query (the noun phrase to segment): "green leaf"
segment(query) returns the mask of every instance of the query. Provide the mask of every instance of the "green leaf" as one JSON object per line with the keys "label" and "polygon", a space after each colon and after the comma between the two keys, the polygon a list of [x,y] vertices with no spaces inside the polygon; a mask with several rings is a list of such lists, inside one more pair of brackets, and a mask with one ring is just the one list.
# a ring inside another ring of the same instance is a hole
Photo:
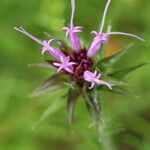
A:
{"label": "green leaf", "polygon": [[121,79],[125,77],[126,75],[135,70],[145,65],[150,64],[148,63],[141,63],[141,64],[131,67],[117,71],[109,74],[107,75],[118,79]]}
{"label": "green leaf", "polygon": [[56,68],[52,65],[49,63],[36,63],[34,64],[28,64],[28,67],[38,67],[50,69],[56,70]]}
{"label": "green leaf", "polygon": [[68,94],[68,101],[67,105],[68,113],[68,118],[70,125],[72,123],[73,119],[75,106],[78,98],[79,97],[79,93],[75,90],[71,89],[69,89]]}
{"label": "green leaf", "polygon": [[89,92],[85,90],[83,97],[87,103],[87,107],[89,111],[91,113],[91,117],[92,116],[95,114],[99,119],[101,116],[100,102],[98,101],[100,101],[97,91],[95,90],[91,92]]}
{"label": "green leaf", "polygon": [[36,97],[41,95],[46,94],[49,92],[55,91],[57,89],[62,87],[61,82],[61,76],[60,78],[61,74],[60,75],[56,74],[57,75],[54,75],[43,82],[41,85],[37,87],[35,91],[34,91],[28,96],[32,97]]}
{"label": "green leaf", "polygon": [[43,113],[39,120],[37,122],[33,127],[32,129],[34,129],[48,117],[49,117],[59,110],[59,109],[63,107],[64,101],[63,102],[61,98],[56,100],[43,112]]}
{"label": "green leaf", "polygon": [[99,90],[112,93],[116,93],[117,94],[129,96],[137,98],[138,96],[133,93],[132,93],[121,87],[115,87],[115,86],[111,89],[113,90],[108,89],[108,88],[103,86],[103,87],[97,89]]}
{"label": "green leaf", "polygon": [[120,86],[118,87],[122,86],[126,86],[129,84],[124,82],[125,81],[119,80],[118,79],[105,75],[107,74],[103,74],[102,76],[102,80],[103,80],[112,84],[116,86]]}
{"label": "green leaf", "polygon": [[99,61],[96,65],[97,68],[102,68],[100,67],[104,68],[112,66],[113,64],[120,60],[120,58],[122,58],[133,44],[132,42],[131,44],[130,44],[121,50],[117,53],[111,56],[105,58]]}

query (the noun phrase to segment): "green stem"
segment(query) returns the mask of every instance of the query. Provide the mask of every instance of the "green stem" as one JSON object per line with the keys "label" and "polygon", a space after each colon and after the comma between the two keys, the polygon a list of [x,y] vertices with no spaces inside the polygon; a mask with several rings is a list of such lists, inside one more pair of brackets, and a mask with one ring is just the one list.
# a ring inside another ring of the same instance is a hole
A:
{"label": "green stem", "polygon": [[106,129],[106,124],[104,119],[102,119],[97,122],[97,127],[98,131],[99,141],[102,145],[104,150],[115,150],[116,149],[112,141],[112,139],[110,135]]}

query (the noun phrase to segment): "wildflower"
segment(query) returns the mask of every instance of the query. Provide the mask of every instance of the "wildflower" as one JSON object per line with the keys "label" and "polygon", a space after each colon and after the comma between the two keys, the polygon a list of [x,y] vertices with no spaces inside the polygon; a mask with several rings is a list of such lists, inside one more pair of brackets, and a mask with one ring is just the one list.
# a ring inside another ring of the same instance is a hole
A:
{"label": "wildflower", "polygon": [[75,0],[71,0],[71,4],[72,10],[70,22],[70,27],[63,27],[62,30],[66,30],[66,37],[68,37],[68,34],[73,48],[76,52],[80,52],[81,48],[80,40],[78,36],[77,35],[78,32],[82,32],[82,28],[83,29],[81,26],[77,26],[75,27],[73,23],[74,16],[75,10]]}
{"label": "wildflower", "polygon": [[101,77],[101,74],[96,71],[93,73],[89,71],[85,71],[84,74],[84,79],[92,84],[91,85],[89,88],[90,89],[92,89],[95,85],[96,84],[101,85],[105,85],[110,89],[112,89],[113,84],[108,83],[98,79]]}
{"label": "wildflower", "polygon": [[69,73],[73,73],[73,70],[72,65],[73,65],[77,64],[73,62],[68,62],[70,61],[70,57],[69,56],[64,58],[61,56],[60,57],[61,63],[53,63],[53,65],[59,67],[58,72],[60,72],[60,70],[64,69],[65,70],[69,72]]}
{"label": "wildflower", "polygon": [[[98,91],[100,86],[106,86],[108,91],[112,90],[119,85],[118,83],[118,79],[113,81],[108,79],[113,79],[117,76],[121,77],[115,73],[107,74],[105,71],[101,73],[101,66],[104,67],[103,64],[104,63],[113,64],[115,56],[118,61],[124,53],[112,56],[109,58],[104,58],[97,62],[92,59],[101,49],[103,42],[108,43],[111,35],[123,35],[135,38],[139,40],[144,41],[143,39],[133,34],[121,32],[113,32],[109,31],[107,32],[103,32],[106,16],[111,0],[108,0],[104,11],[102,19],[100,28],[98,32],[94,31],[90,32],[95,35],[95,36],[90,45],[88,49],[82,48],[80,40],[77,33],[82,32],[83,27],[79,26],[74,26],[73,19],[74,21],[75,5],[75,0],[71,0],[71,7],[72,9],[70,23],[69,27],[63,27],[62,30],[66,30],[66,39],[68,36],[72,46],[72,52],[68,51],[68,49],[62,41],[54,39],[44,40],[43,41],[35,37],[21,27],[22,28],[14,28],[18,31],[24,34],[42,46],[41,55],[44,55],[45,52],[47,52],[55,58],[47,62],[57,69],[57,74],[53,76],[44,82],[36,91],[37,92],[41,93],[42,90],[48,91],[51,86],[62,83],[71,87],[69,91],[68,102],[68,106],[69,120],[72,120],[72,115],[75,103],[79,96],[82,96],[89,105],[94,109],[96,114],[99,114],[100,110],[98,103],[95,98],[95,96],[92,100],[92,95],[93,94],[89,95],[89,90],[94,91]],[[52,46],[52,42],[60,43],[59,48]],[[107,77],[108,82],[104,81],[102,74]],[[127,70],[132,70],[140,66],[145,65],[143,64]],[[67,75],[67,79],[63,76]],[[43,64],[39,66],[44,66]],[[116,72],[120,73],[121,71]],[[113,61],[110,60],[113,59]]]}
{"label": "wildflower", "polygon": [[[74,26],[73,22],[75,10],[75,0],[71,0],[71,7],[72,9],[70,23],[70,27],[64,27],[61,29],[66,30],[66,37],[70,36],[69,37],[74,51],[75,51],[70,57],[70,54],[66,55],[60,50],[59,49],[52,46],[51,47],[51,42],[56,40],[52,39],[51,39],[47,41],[46,40],[42,41],[37,38],[33,36],[21,27],[22,28],[15,28],[15,29],[31,38],[33,40],[43,46],[41,53],[42,55],[47,51],[55,58],[61,62],[59,63],[53,63],[54,66],[58,67],[58,73],[61,70],[67,71],[67,72],[72,74],[79,78],[85,79],[87,81],[92,83],[92,86],[89,88],[91,89],[95,86],[96,82],[99,85],[106,85],[111,89],[109,85],[107,84],[101,82],[101,84],[98,80],[90,82],[92,81],[87,80],[87,75],[90,74],[90,70],[92,69],[92,62],[91,57],[95,56],[99,50],[100,50],[103,43],[104,42],[108,43],[110,35],[124,35],[136,38],[142,41],[144,41],[143,39],[133,34],[126,33],[120,32],[110,32],[104,33],[103,30],[106,16],[108,8],[110,4],[111,0],[108,0],[108,1],[105,8],[101,24],[99,32],[94,31],[90,32],[96,36],[93,40],[88,50],[82,49],[80,42],[80,40],[77,34],[78,32],[82,32],[83,27],[79,26]],[[94,74],[92,75],[95,75],[95,71]]]}
{"label": "wildflower", "polygon": [[109,37],[112,35],[122,35],[129,36],[135,38],[137,38],[139,40],[144,41],[143,39],[133,34],[121,32],[110,32],[104,33],[103,30],[106,16],[108,8],[110,4],[111,0],[108,0],[104,11],[102,20],[99,32],[93,31],[90,33],[95,34],[96,37],[93,40],[89,48],[88,53],[87,52],[88,57],[92,57],[97,54],[97,52],[101,49],[103,42],[104,42],[108,43]]}
{"label": "wildflower", "polygon": [[62,65],[57,63],[53,63],[55,67],[56,66],[61,68],[58,69],[58,72],[63,69],[70,73],[73,73],[73,65],[76,63],[72,62],[69,62],[70,59],[67,55],[67,57],[57,48],[55,48],[50,45],[53,40],[54,42],[54,39],[50,39],[49,41],[43,40],[45,41],[42,41],[37,38],[33,36],[24,29],[21,27],[19,28],[14,28],[18,31],[26,35],[38,43],[43,46],[42,49],[41,53],[42,55],[47,51],[54,57],[62,63]]}

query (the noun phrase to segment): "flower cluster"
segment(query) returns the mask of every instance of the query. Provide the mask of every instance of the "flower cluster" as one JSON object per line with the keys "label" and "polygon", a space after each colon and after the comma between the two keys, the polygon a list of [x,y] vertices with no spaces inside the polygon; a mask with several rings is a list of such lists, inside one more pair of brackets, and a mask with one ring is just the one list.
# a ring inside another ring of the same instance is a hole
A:
{"label": "flower cluster", "polygon": [[[85,88],[85,91],[94,91],[90,89],[95,89],[95,85],[97,87],[106,86],[109,91],[113,90],[113,86],[117,86],[118,85],[107,80],[107,82],[102,80],[103,72],[102,74],[101,69],[96,69],[98,68],[94,66],[97,62],[94,61],[93,57],[97,55],[97,53],[101,51],[102,46],[104,43],[108,43],[111,36],[114,35],[120,35],[127,36],[138,39],[139,40],[144,41],[143,39],[133,34],[121,32],[117,32],[113,31],[104,32],[104,27],[106,16],[111,0],[108,0],[106,5],[104,11],[99,31],[92,31],[91,33],[95,35],[94,39],[91,42],[88,48],[84,48],[84,47],[81,43],[78,33],[83,31],[83,27],[79,26],[75,26],[73,20],[74,20],[75,8],[75,0],[71,0],[71,7],[72,9],[70,23],[69,27],[64,27],[61,29],[66,31],[66,38],[69,38],[72,47],[72,51],[68,51],[71,49],[62,42],[62,41],[54,38],[47,40],[41,40],[35,37],[28,32],[23,28],[22,27],[18,28],[15,27],[16,30],[22,33],[30,38],[35,41],[42,46],[41,55],[44,55],[45,52],[48,52],[54,59],[54,60],[47,61],[51,66],[57,70],[57,74],[45,82],[46,84],[39,88],[38,91],[47,87],[47,83],[50,84],[50,83],[54,84],[54,82],[57,82],[59,76],[67,75],[67,78],[70,78],[69,82],[74,82],[75,84],[80,90],[76,92],[75,91],[69,92],[68,104],[69,112],[72,115],[76,99],[81,95],[83,96],[83,97],[89,105],[95,109],[96,114],[100,111],[96,101],[95,100],[91,100],[91,95],[87,95],[90,93],[85,93],[84,90]],[[53,46],[51,42],[57,42],[55,43],[59,45],[58,47]],[[122,54],[117,56],[116,54],[114,57],[121,58]],[[110,62],[114,62],[114,60],[112,61],[108,61],[108,65],[109,63]],[[102,65],[101,61],[99,61]],[[112,57],[109,58],[112,59]]]}
{"label": "flower cluster", "polygon": [[29,37],[33,40],[35,41],[42,46],[42,50],[41,52],[42,56],[47,50],[59,63],[54,61],[53,65],[58,68],[58,72],[63,71],[67,73],[71,74],[77,78],[83,79],[88,82],[92,85],[88,88],[91,89],[95,86],[95,84],[108,86],[109,89],[112,89],[113,84],[105,82],[100,80],[101,76],[101,74],[96,71],[92,66],[92,59],[101,49],[103,42],[108,43],[109,39],[111,35],[124,35],[136,38],[142,41],[143,41],[143,39],[135,35],[127,33],[119,32],[106,32],[108,33],[103,32],[104,25],[107,11],[110,4],[111,0],[108,0],[104,12],[101,24],[100,29],[98,32],[94,31],[90,32],[95,35],[95,37],[87,50],[83,49],[81,45],[80,39],[78,36],[78,32],[82,32],[83,28],[80,26],[74,26],[73,19],[74,19],[75,7],[75,0],[71,0],[72,14],[71,12],[70,26],[68,27],[63,27],[62,30],[66,30],[66,37],[69,37],[72,47],[73,52],[72,54],[66,53],[65,54],[59,49],[52,46],[51,47],[51,42],[56,40],[55,39],[51,39],[47,41],[46,40],[42,41],[37,38],[33,36],[21,27],[22,28],[15,28],[15,29]]}

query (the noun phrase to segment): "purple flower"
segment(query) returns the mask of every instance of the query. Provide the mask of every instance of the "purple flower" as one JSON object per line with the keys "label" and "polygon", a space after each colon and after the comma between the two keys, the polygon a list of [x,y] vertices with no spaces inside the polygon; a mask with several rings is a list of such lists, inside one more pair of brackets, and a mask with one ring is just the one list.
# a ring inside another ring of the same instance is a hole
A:
{"label": "purple flower", "polygon": [[43,40],[45,41],[42,41],[37,38],[33,36],[24,29],[21,27],[19,28],[14,28],[18,31],[26,35],[38,43],[43,46],[42,49],[41,53],[42,55],[47,51],[55,58],[61,62],[61,64],[55,63],[54,62],[54,66],[58,66],[59,67],[58,72],[63,69],[68,72],[71,73],[73,73],[73,65],[76,64],[72,62],[68,62],[70,61],[70,57],[67,56],[67,57],[57,48],[55,48],[50,45],[52,41],[56,40],[54,39],[50,39],[49,41]]}
{"label": "purple flower", "polygon": [[78,36],[77,35],[78,32],[82,32],[82,27],[78,26],[74,27],[75,26],[70,26],[70,28],[66,27],[63,27],[62,30],[66,30],[66,37],[68,37],[68,34],[73,48],[76,52],[80,52],[81,48],[80,40]]}
{"label": "purple flower", "polygon": [[88,57],[90,58],[94,56],[96,53],[97,55],[98,50],[102,47],[102,43],[105,42],[107,43],[109,39],[109,34],[107,33],[97,33],[96,31],[92,31],[91,33],[96,35],[96,36],[93,40],[93,42],[92,42],[87,54]]}
{"label": "purple flower", "polygon": [[96,36],[93,40],[88,50],[87,56],[90,57],[92,57],[96,55],[101,48],[104,41],[105,42],[107,43],[110,36],[113,35],[123,35],[132,37],[142,41],[143,41],[145,40],[133,34],[121,32],[110,32],[104,33],[103,31],[105,20],[109,5],[110,5],[111,0],[108,0],[106,6],[104,10],[103,17],[101,23],[100,29],[99,32],[93,31],[90,33],[94,33]]}
{"label": "purple flower", "polygon": [[75,27],[73,23],[74,16],[75,10],[75,0],[71,0],[71,6],[72,10],[70,22],[70,27],[63,27],[62,30],[66,30],[66,36],[67,38],[69,34],[69,38],[71,42],[73,48],[76,52],[80,52],[81,50],[81,46],[79,37],[77,35],[78,32],[82,32],[82,28],[83,29],[81,26],[77,26]]}
{"label": "purple flower", "polygon": [[55,48],[50,45],[52,41],[56,40],[55,39],[51,39],[47,41],[46,40],[42,41],[32,35],[24,29],[21,27],[19,28],[15,28],[16,30],[26,35],[31,38],[31,39],[35,41],[39,44],[43,46],[42,49],[41,53],[42,55],[47,51],[54,57],[59,60],[61,61],[60,56],[64,58],[67,57],[57,48]]}
{"label": "purple flower", "polygon": [[113,84],[100,80],[101,76],[101,74],[96,71],[93,73],[90,71],[95,69],[93,65],[94,62],[91,58],[97,54],[100,50],[104,42],[108,43],[109,39],[111,35],[124,35],[139,39],[139,40],[144,41],[143,39],[133,34],[126,33],[120,32],[111,32],[109,31],[105,33],[103,30],[106,16],[108,8],[110,4],[111,0],[108,0],[105,8],[104,11],[99,32],[93,31],[90,33],[95,34],[95,37],[92,42],[87,51],[85,47],[84,50],[81,46],[80,40],[77,34],[78,32],[82,32],[82,27],[80,26],[74,26],[73,22],[75,10],[75,0],[71,0],[71,7],[72,9],[70,22],[70,26],[61,29],[66,30],[66,37],[70,36],[69,37],[71,44],[72,44],[73,52],[64,51],[64,48],[62,52],[60,47],[58,50],[58,48],[51,45],[51,42],[55,42],[57,40],[53,39],[47,40],[43,40],[43,41],[35,37],[21,27],[22,28],[14,28],[18,31],[24,34],[42,46],[42,50],[41,52],[42,56],[45,52],[49,52],[56,60],[53,61],[52,65],[56,67],[58,69],[57,72],[63,71],[68,74],[72,74],[71,75],[76,81],[80,87],[83,86],[85,81],[89,82],[92,85],[88,88],[91,89],[97,84],[98,85],[103,85],[107,86],[111,91]]}
{"label": "purple flower", "polygon": [[61,61],[61,57],[64,59],[67,57],[57,48],[52,47],[50,44],[53,40],[54,42],[54,39],[50,39],[52,40],[46,41],[47,40],[43,41],[43,45],[44,47],[42,49],[41,53],[42,55],[47,51],[54,57],[60,61]]}
{"label": "purple flower", "polygon": [[93,73],[89,71],[85,71],[84,74],[84,79],[90,83],[91,83],[91,86],[88,88],[91,89],[96,85],[94,84],[103,85],[104,85],[108,87],[110,89],[112,89],[113,84],[108,83],[98,79],[101,78],[101,74],[96,71]]}
{"label": "purple flower", "polygon": [[73,67],[71,67],[77,63],[73,62],[70,62],[70,57],[69,56],[64,58],[61,56],[60,57],[61,63],[53,63],[53,65],[59,67],[58,69],[58,73],[59,72],[63,69],[70,73],[73,73]]}

